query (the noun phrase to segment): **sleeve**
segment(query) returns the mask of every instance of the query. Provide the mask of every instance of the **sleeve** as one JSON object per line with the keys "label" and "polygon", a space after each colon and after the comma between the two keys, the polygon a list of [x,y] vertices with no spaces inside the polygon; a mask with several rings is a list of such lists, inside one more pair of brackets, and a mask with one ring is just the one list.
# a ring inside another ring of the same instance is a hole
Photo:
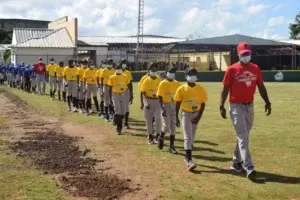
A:
{"label": "sleeve", "polygon": [[231,73],[232,69],[231,71],[232,68],[228,67],[226,71],[222,82],[224,84],[222,85],[230,86],[232,82],[232,71]]}
{"label": "sleeve", "polygon": [[180,102],[182,101],[182,94],[181,87],[179,87],[176,92],[174,98],[175,101]]}
{"label": "sleeve", "polygon": [[208,99],[207,94],[205,88],[202,87],[201,90],[201,103],[205,103]]}
{"label": "sleeve", "polygon": [[63,72],[63,76],[66,76],[68,72],[68,68],[65,68]]}
{"label": "sleeve", "polygon": [[108,79],[107,85],[112,87],[113,83],[113,81],[111,77]]}
{"label": "sleeve", "polygon": [[132,73],[130,72],[128,73],[129,81],[131,82],[133,80],[132,75]]}
{"label": "sleeve", "polygon": [[164,85],[162,82],[161,82],[158,87],[157,94],[156,94],[159,98],[159,96],[163,96],[164,87],[163,89]]}
{"label": "sleeve", "polygon": [[106,71],[102,70],[100,73],[99,77],[102,78],[104,78],[104,72]]}
{"label": "sleeve", "polygon": [[257,75],[256,84],[259,85],[263,83],[264,82],[263,78],[262,73],[259,67],[257,67]]}
{"label": "sleeve", "polygon": [[147,88],[146,89],[147,83],[149,81],[145,80],[141,83],[140,87],[141,85],[140,90],[141,92],[145,92]]}
{"label": "sleeve", "polygon": [[49,65],[46,66],[46,71],[49,72]]}

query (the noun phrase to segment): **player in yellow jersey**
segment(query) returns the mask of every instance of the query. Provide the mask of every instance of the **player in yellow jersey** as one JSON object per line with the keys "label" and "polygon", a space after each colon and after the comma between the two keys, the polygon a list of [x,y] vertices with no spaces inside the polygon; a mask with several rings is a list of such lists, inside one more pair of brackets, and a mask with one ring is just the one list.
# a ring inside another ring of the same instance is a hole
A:
{"label": "player in yellow jersey", "polygon": [[115,112],[114,117],[114,121],[117,127],[117,134],[120,135],[123,127],[123,119],[126,113],[126,108],[128,104],[128,98],[126,97],[128,89],[129,91],[133,87],[129,87],[130,81],[127,75],[122,74],[122,65],[118,65],[117,67],[116,65],[116,73],[110,77],[107,84],[109,85],[110,89],[109,89],[112,101],[114,106]]}
{"label": "player in yellow jersey", "polygon": [[162,112],[163,126],[163,128],[158,141],[158,147],[159,149],[163,149],[164,143],[164,139],[165,133],[170,132],[170,137],[169,152],[176,154],[177,152],[174,145],[176,128],[176,104],[174,100],[174,96],[177,90],[180,86],[179,82],[175,80],[176,69],[174,66],[167,70],[166,79],[162,81],[159,85],[157,93],[159,100]]}
{"label": "player in yellow jersey", "polygon": [[130,71],[128,70],[127,69],[127,62],[126,60],[122,60],[121,62],[122,68],[122,74],[127,76],[130,82],[129,83],[129,88],[130,89],[126,90],[127,105],[125,109],[124,124],[124,125],[127,129],[131,128],[129,126],[128,119],[129,121],[129,105],[132,104],[133,100],[133,95],[132,90],[133,92],[132,85],[132,75]]}
{"label": "player in yellow jersey", "polygon": [[77,76],[78,92],[78,96],[79,112],[82,113],[85,108],[85,101],[84,86],[85,88],[84,80],[83,76],[86,69],[87,63],[86,59],[85,61],[79,61],[79,66],[77,72]]}
{"label": "player in yellow jersey", "polygon": [[[77,96],[77,69],[78,68],[74,67],[74,61],[72,60],[68,60],[68,67],[66,67],[63,74],[64,78],[64,81],[68,89],[67,90],[68,109],[70,111],[77,112],[76,106]],[[71,100],[73,104],[73,109],[71,109]]]}
{"label": "player in yellow jersey", "polygon": [[138,84],[138,86],[140,93],[140,97],[141,107],[140,107],[142,111],[144,107],[143,94],[141,91],[141,86],[144,80],[148,77],[149,77],[149,72],[145,74],[140,80]]}
{"label": "player in yellow jersey", "polygon": [[[59,66],[56,66],[55,69],[55,75],[57,83],[58,95],[59,101],[61,101],[61,91],[63,91],[64,84],[63,83],[63,76],[64,68],[64,64],[61,60],[61,62],[59,62]],[[63,99],[66,103],[66,94],[63,93]]]}
{"label": "player in yellow jersey", "polygon": [[87,116],[92,113],[92,109],[91,96],[92,95],[94,102],[95,108],[96,106],[97,113],[99,113],[99,105],[97,97],[97,88],[98,90],[97,83],[96,70],[94,65],[92,61],[91,60],[88,64],[88,68],[84,71],[84,73],[83,77],[85,85],[86,103],[86,116]]}
{"label": "player in yellow jersey", "polygon": [[57,66],[54,62],[54,58],[51,58],[50,60],[50,64],[47,65],[46,68],[47,73],[49,78],[50,94],[51,99],[53,100],[55,97],[55,93],[57,89],[57,80],[55,76],[55,70]]}
{"label": "player in yellow jersey", "polygon": [[101,90],[102,86],[101,85],[100,76],[103,69],[103,68],[107,66],[108,65],[104,65],[102,62],[100,66],[101,67],[97,70],[96,74],[97,80],[98,90],[100,98],[100,111],[99,116],[102,116],[100,117],[105,118],[104,111],[104,105],[103,92]]}
{"label": "player in yellow jersey", "polygon": [[179,127],[179,120],[178,115],[180,109],[182,112],[182,125],[184,137],[185,162],[189,171],[195,170],[196,166],[192,159],[193,142],[194,142],[196,135],[197,127],[199,122],[202,117],[205,107],[205,102],[207,101],[207,97],[205,89],[200,85],[196,84],[197,78],[197,70],[189,67],[186,71],[186,75],[187,83],[179,87],[175,95],[174,99],[176,102],[176,122]]}
{"label": "player in yellow jersey", "polygon": [[150,144],[154,144],[155,142],[153,136],[153,119],[154,117],[155,124],[156,140],[161,132],[161,111],[159,101],[157,95],[157,93],[158,87],[161,81],[157,76],[157,65],[158,64],[154,63],[149,66],[148,71],[149,69],[149,77],[145,78],[141,85],[141,91],[143,94],[144,114],[146,122],[148,135],[148,143]]}
{"label": "player in yellow jersey", "polygon": [[106,121],[108,121],[113,118],[112,113],[113,115],[113,105],[111,104],[111,100],[109,92],[109,87],[107,83],[111,75],[115,74],[115,70],[113,67],[113,60],[109,60],[107,64],[107,67],[102,70],[100,74],[100,78],[101,90],[103,93],[104,102],[105,116]]}

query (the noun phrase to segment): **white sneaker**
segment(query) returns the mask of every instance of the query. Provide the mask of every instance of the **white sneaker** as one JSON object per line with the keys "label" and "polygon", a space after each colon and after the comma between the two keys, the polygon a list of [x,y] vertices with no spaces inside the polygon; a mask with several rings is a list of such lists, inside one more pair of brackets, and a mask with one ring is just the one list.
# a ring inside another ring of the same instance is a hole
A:
{"label": "white sneaker", "polygon": [[187,165],[188,169],[188,171],[192,171],[197,167],[195,163],[191,160],[190,160]]}
{"label": "white sneaker", "polygon": [[71,112],[72,110],[70,106],[68,109],[68,112]]}
{"label": "white sneaker", "polygon": [[79,109],[79,113],[82,114],[83,113],[82,109]]}
{"label": "white sneaker", "polygon": [[72,109],[73,112],[77,112],[77,109],[75,108]]}

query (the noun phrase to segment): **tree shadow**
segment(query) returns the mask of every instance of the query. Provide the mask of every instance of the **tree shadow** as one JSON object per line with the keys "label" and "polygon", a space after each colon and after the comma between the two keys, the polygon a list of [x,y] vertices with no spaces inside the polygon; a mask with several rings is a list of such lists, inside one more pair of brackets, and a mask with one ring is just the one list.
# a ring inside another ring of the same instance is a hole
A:
{"label": "tree shadow", "polygon": [[[191,156],[196,159],[209,161],[216,162],[228,162],[232,160],[232,158],[223,157],[213,156],[196,155],[195,155]],[[182,153],[178,153],[178,155],[184,156],[186,155]]]}
{"label": "tree shadow", "polygon": [[[210,148],[195,147],[194,145],[193,150],[194,151],[204,151],[220,154],[225,154],[225,152],[223,151],[217,150]],[[180,149],[184,149],[184,147],[182,146],[176,146],[176,148]]]}
{"label": "tree shadow", "polygon": [[[271,173],[263,172],[257,172],[256,177],[250,180],[253,182],[259,184],[264,184],[268,182],[280,183],[285,184],[300,184],[300,177],[292,177],[281,175]],[[213,170],[198,170],[194,173],[210,173],[227,174],[241,177],[245,177],[245,174],[243,173],[236,173],[229,169],[223,169],[215,167],[203,165],[197,165],[199,166],[211,169]]]}

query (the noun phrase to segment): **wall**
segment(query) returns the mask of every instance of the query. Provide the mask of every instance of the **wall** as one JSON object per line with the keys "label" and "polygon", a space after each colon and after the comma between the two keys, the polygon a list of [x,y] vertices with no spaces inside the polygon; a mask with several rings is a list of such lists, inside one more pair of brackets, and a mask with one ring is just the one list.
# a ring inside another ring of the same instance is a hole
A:
{"label": "wall", "polygon": [[39,57],[42,57],[45,63],[49,63],[50,58],[54,58],[56,63],[57,63],[63,60],[66,64],[68,60],[69,59],[73,58],[75,49],[71,48],[16,48],[18,49],[13,49],[12,53],[12,62],[17,63],[24,62],[27,64],[32,64],[36,62]]}
{"label": "wall", "polygon": [[67,29],[73,42],[73,45],[76,46],[77,46],[78,30],[78,22],[77,18],[70,19],[66,16],[56,20],[48,24],[48,28],[51,29],[56,29],[63,28],[63,27]]}
{"label": "wall", "polygon": [[[224,72],[198,72],[198,77],[201,82],[221,82],[223,78],[224,74]],[[300,82],[300,71],[285,71],[281,72],[283,75],[283,82]],[[263,75],[265,82],[277,82],[276,78],[275,80],[275,76],[277,73],[277,78],[281,78],[280,72],[276,71],[271,71],[269,72],[263,72]],[[132,74],[134,82],[138,82],[141,78],[147,72],[133,72]],[[178,72],[176,75],[176,79],[179,81],[185,81],[185,76],[183,72]]]}

